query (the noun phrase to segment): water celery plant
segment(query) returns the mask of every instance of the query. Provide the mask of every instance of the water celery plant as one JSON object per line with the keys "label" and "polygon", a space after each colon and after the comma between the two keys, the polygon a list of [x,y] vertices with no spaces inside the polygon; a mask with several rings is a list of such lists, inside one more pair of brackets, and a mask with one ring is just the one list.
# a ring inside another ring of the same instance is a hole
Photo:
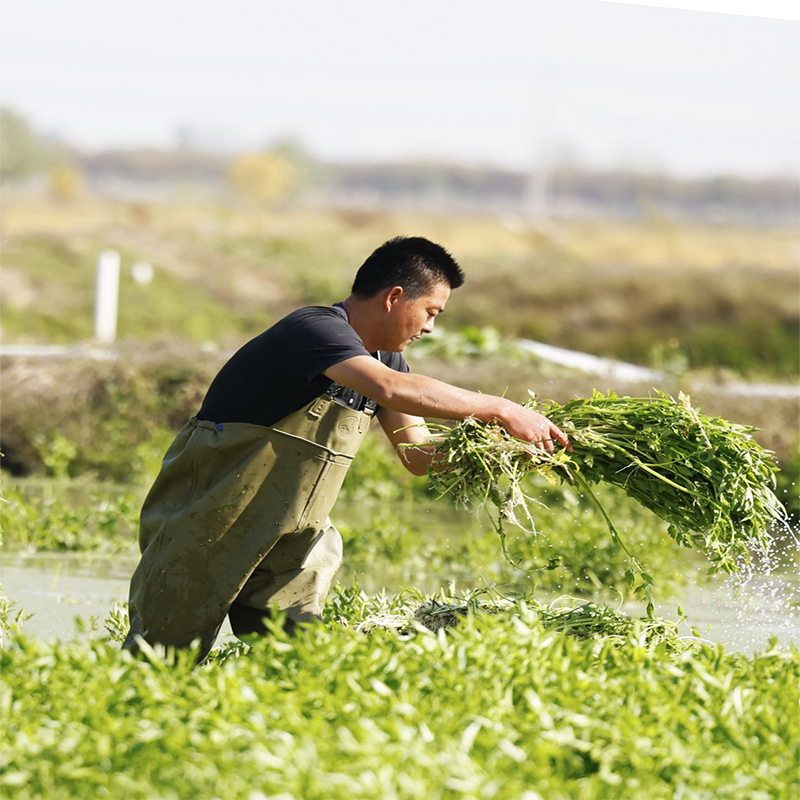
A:
{"label": "water celery plant", "polygon": [[[454,628],[434,633],[417,625],[409,631],[361,633],[358,626],[373,614],[412,612],[429,598],[370,598],[353,589],[333,591],[324,613],[330,624],[312,624],[289,636],[279,627],[247,648],[237,642],[199,669],[190,655],[135,659],[101,634],[71,642],[49,642],[15,633],[0,654],[0,695],[4,715],[0,733],[0,793],[5,800],[120,798],[138,800],[186,798],[344,800],[443,798],[657,800],[796,799],[798,791],[800,653],[773,643],[751,657],[677,636],[669,623],[662,633],[649,620],[616,620],[609,611],[572,603],[554,620],[557,609],[517,603],[513,610],[466,614]],[[452,607],[483,605],[492,598],[446,596],[430,598],[424,620],[450,618]]]}
{"label": "water celery plant", "polygon": [[523,479],[531,472],[576,485],[594,500],[605,517],[612,536],[629,555],[645,596],[652,581],[620,539],[617,530],[589,487],[595,483],[612,483],[670,524],[669,533],[679,544],[700,549],[711,561],[711,571],[734,572],[750,561],[750,549],[768,552],[772,526],[785,522],[786,513],[774,493],[776,466],[771,454],[753,439],[753,428],[700,414],[683,393],[676,400],[662,393],[642,399],[595,392],[590,399],[575,399],[563,405],[553,402],[539,403],[533,395],[527,405],[541,411],[566,432],[572,441],[573,451],[558,450],[551,455],[529,443],[511,437],[500,425],[469,418],[453,427],[431,425],[436,456],[430,471],[431,483],[440,496],[449,495],[459,505],[477,509],[491,503],[499,510],[496,526],[503,539],[505,520],[535,532],[534,511],[537,501],[523,490]]}

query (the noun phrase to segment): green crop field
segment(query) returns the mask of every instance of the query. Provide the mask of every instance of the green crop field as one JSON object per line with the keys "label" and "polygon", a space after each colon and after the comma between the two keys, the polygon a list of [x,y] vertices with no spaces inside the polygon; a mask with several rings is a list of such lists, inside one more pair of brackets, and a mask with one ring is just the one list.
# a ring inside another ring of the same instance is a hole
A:
{"label": "green crop field", "polygon": [[594,633],[588,625],[558,626],[558,618],[521,603],[510,613],[471,613],[454,628],[432,632],[418,623],[398,629],[358,629],[371,616],[393,619],[405,609],[342,591],[333,598],[328,619],[288,638],[277,624],[246,652],[243,646],[220,651],[204,668],[193,667],[190,655],[166,661],[155,652],[135,661],[107,635],[73,644],[50,644],[14,635],[0,655],[3,679],[3,796],[7,798],[215,798],[255,800],[266,798],[550,798],[567,800],[605,798],[793,798],[797,791],[799,653],[772,646],[750,657],[725,653],[723,648],[684,641],[676,629],[652,630],[632,622],[619,632],[607,621]]}
{"label": "green crop field", "polygon": [[[659,520],[615,489],[596,490],[656,582],[656,617],[628,616],[605,603],[626,592],[627,555],[613,542],[597,509],[570,489],[535,483],[526,489],[547,504],[537,522],[546,535],[508,534],[516,569],[503,560],[494,529],[435,501],[422,482],[402,475],[392,455],[373,436],[349,477],[341,505],[347,574],[387,578],[388,593],[366,594],[354,586],[333,591],[323,620],[289,637],[275,620],[268,636],[245,645],[224,640],[205,665],[196,668],[192,656],[148,652],[137,660],[119,649],[126,622],[124,608],[109,608],[104,619],[86,620],[77,639],[55,642],[26,634],[23,609],[0,597],[0,682],[4,724],[0,760],[1,795],[8,800],[114,798],[244,798],[570,798],[793,798],[797,790],[799,653],[793,645],[775,640],[748,656],[705,641],[689,624],[661,620],[662,600],[688,581],[703,587],[703,569],[678,549]],[[134,553],[136,515],[142,488],[87,483],[78,477],[68,483],[69,496],[55,490],[60,484],[17,481],[5,490],[4,545],[12,552],[75,552],[96,557]],[[485,589],[464,593],[399,591],[401,584],[436,587],[478,570]]]}

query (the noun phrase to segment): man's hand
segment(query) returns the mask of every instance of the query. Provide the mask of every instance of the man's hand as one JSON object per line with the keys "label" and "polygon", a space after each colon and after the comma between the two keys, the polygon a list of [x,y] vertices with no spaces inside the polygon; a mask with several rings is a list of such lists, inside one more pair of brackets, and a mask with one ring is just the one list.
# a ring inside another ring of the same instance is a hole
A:
{"label": "man's hand", "polygon": [[570,451],[572,448],[568,438],[558,427],[542,414],[509,401],[509,407],[508,411],[499,416],[498,420],[511,435],[517,438],[534,443],[549,453],[554,453],[554,441],[558,442]]}

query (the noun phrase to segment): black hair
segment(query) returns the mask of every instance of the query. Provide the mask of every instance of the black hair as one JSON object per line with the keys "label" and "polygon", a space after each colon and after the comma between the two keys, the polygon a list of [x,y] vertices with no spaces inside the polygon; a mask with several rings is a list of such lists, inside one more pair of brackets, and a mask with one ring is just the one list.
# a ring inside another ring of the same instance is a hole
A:
{"label": "black hair", "polygon": [[442,247],[422,237],[410,237],[398,236],[386,242],[375,250],[358,270],[352,288],[353,293],[365,298],[373,297],[383,290],[400,285],[408,297],[417,297],[429,292],[437,283],[447,283],[452,290],[464,284],[464,274],[454,258]]}

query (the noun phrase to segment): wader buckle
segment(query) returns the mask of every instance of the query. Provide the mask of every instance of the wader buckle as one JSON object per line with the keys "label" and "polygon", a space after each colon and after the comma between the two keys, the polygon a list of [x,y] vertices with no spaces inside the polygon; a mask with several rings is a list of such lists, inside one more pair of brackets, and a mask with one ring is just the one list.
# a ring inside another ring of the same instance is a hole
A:
{"label": "wader buckle", "polygon": [[321,395],[308,410],[308,415],[316,419],[320,419],[331,401],[331,398],[327,395]]}

